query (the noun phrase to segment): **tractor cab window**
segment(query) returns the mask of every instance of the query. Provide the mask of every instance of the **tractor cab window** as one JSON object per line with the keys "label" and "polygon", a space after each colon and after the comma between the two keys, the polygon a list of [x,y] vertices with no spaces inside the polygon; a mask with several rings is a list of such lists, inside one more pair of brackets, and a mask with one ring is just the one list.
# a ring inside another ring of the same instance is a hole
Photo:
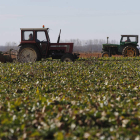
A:
{"label": "tractor cab window", "polygon": [[122,42],[137,42],[137,37],[133,37],[130,36],[126,37],[122,37]]}
{"label": "tractor cab window", "polygon": [[122,40],[122,42],[127,42],[127,37],[123,37]]}
{"label": "tractor cab window", "polygon": [[133,42],[137,42],[137,38],[135,37],[129,37],[132,43]]}
{"label": "tractor cab window", "polygon": [[46,35],[44,31],[37,31],[36,34],[36,42],[46,42],[47,40]]}
{"label": "tractor cab window", "polygon": [[23,40],[31,40],[29,41],[33,40],[33,31],[24,31],[23,34]]}

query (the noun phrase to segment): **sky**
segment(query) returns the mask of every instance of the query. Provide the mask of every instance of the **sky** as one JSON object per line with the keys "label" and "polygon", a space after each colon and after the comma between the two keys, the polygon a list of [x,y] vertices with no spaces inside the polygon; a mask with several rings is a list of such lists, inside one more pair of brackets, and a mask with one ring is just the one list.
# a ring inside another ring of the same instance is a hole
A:
{"label": "sky", "polygon": [[83,40],[96,39],[102,39],[106,40],[106,37],[109,37],[110,40],[115,40],[119,42],[121,34],[127,34],[140,35],[140,0],[98,0],[23,0],[0,0],[0,45],[4,45],[8,42],[14,42],[19,44],[21,36],[20,28],[42,28],[42,25],[45,25],[46,28],[50,28],[49,34],[51,42],[55,43],[57,40],[60,28],[62,30],[61,35],[61,40],[79,39]]}

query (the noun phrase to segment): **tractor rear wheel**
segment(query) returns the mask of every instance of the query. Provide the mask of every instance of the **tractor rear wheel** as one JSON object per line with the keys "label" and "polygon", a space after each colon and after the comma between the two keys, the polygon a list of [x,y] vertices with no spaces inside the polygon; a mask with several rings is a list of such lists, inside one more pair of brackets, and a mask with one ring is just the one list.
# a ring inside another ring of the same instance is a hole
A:
{"label": "tractor rear wheel", "polygon": [[31,45],[25,45],[21,47],[18,54],[18,61],[23,63],[34,62],[39,61],[41,58],[39,51],[35,46]]}
{"label": "tractor rear wheel", "polygon": [[110,57],[108,52],[103,52],[102,55],[102,57]]}
{"label": "tractor rear wheel", "polygon": [[134,57],[139,55],[139,53],[136,47],[134,46],[127,46],[123,49],[122,54],[124,57]]}
{"label": "tractor rear wheel", "polygon": [[62,56],[61,59],[62,62],[73,62],[74,60],[74,58],[72,54],[66,54]]}

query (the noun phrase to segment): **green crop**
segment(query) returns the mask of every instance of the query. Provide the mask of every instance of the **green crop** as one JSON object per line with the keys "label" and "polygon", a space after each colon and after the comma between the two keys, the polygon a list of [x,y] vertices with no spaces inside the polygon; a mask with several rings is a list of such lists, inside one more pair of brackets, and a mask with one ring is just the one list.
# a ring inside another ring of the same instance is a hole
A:
{"label": "green crop", "polygon": [[23,64],[19,63],[0,63],[0,139],[20,140],[27,139],[37,140],[50,139],[62,140],[81,139],[109,140],[126,139],[130,140],[133,139],[140,139],[140,58],[115,58],[104,58],[80,59],[73,63],[63,63],[58,60],[49,60],[32,63],[27,63]]}

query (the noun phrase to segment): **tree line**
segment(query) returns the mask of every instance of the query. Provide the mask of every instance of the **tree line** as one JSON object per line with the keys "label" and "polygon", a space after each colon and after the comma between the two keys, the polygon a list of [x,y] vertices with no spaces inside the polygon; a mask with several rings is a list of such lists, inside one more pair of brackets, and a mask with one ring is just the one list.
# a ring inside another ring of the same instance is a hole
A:
{"label": "tree line", "polygon": [[2,52],[6,52],[10,50],[11,49],[18,50],[19,47],[18,47],[17,43],[13,42],[6,42],[4,46],[0,46],[0,51]]}
{"label": "tree line", "polygon": [[[69,40],[62,40],[59,42],[64,43],[74,43],[74,46],[73,51],[76,52],[83,52],[87,53],[88,52],[92,53],[97,52],[101,52],[102,48],[102,44],[106,44],[107,42],[107,40],[99,39],[93,39],[85,40],[75,39],[71,39]],[[6,46],[0,46],[0,51],[5,52],[10,50],[11,49],[17,50],[19,49],[18,45],[14,42],[8,42],[4,45]],[[110,42],[109,40],[109,44],[117,44],[119,43],[115,40],[111,40]]]}
{"label": "tree line", "polygon": [[[92,53],[97,52],[101,52],[102,48],[102,44],[106,44],[107,42],[107,40],[99,39],[95,39],[91,40],[93,39],[87,40],[73,39],[68,40],[63,41],[63,40],[60,42],[66,43],[64,42],[70,43],[74,43],[74,47],[73,51],[76,52],[88,52]],[[109,44],[117,44],[119,43],[115,40],[111,40],[110,42],[109,40]]]}

